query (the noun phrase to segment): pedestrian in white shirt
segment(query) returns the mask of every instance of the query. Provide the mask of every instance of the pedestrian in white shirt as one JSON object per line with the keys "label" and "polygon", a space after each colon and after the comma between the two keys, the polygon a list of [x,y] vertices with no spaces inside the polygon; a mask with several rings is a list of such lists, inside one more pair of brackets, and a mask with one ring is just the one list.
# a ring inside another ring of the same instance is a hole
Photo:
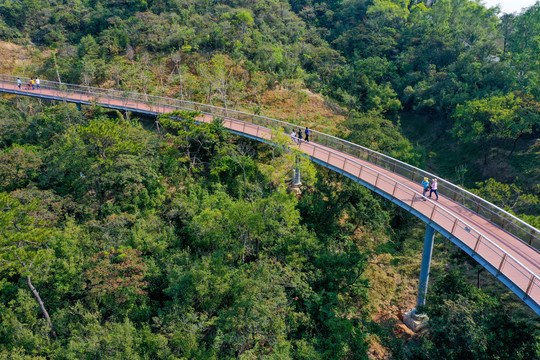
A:
{"label": "pedestrian in white shirt", "polygon": [[296,133],[294,129],[292,129],[292,131],[290,135],[291,138],[294,143],[297,144],[296,137]]}

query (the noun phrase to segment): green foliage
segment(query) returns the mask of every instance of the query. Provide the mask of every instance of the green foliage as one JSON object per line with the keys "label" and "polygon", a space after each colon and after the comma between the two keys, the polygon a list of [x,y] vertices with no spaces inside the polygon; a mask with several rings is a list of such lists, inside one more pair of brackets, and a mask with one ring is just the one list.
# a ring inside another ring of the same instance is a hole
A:
{"label": "green foliage", "polygon": [[74,104],[61,104],[45,108],[43,112],[30,117],[29,123],[25,137],[30,143],[38,145],[46,144],[47,145],[51,143],[54,138],[66,132],[70,126],[84,123],[85,121],[82,113],[77,110]]}
{"label": "green foliage", "polygon": [[[367,302],[366,280],[362,277],[366,256],[352,238],[354,227],[384,229],[385,216],[372,218],[379,205],[364,192],[360,199],[353,188],[343,187],[343,206],[327,223],[334,231],[328,236],[314,233],[302,218],[297,199],[285,186],[292,167],[300,166],[308,184],[316,175],[315,168],[303,159],[298,165],[294,159],[302,155],[297,148],[286,151],[291,139],[277,136],[274,148],[238,140],[225,132],[221,122],[197,123],[198,113],[177,113],[162,117],[155,135],[124,119],[111,119],[97,109],[76,116],[59,108],[34,113],[14,139],[20,139],[2,151],[10,193],[2,193],[3,241],[0,311],[2,324],[0,352],[23,357],[100,358],[296,358],[352,357],[367,350],[362,320],[356,308]],[[36,135],[27,130],[34,120],[49,116],[52,135],[40,135],[41,146],[32,145]],[[39,315],[37,303],[24,287],[22,276],[33,277],[39,286],[45,320]],[[54,323],[56,340],[44,336]],[[279,168],[271,176],[271,163]],[[21,171],[9,172],[15,163]]]}
{"label": "green foliage", "polygon": [[540,48],[536,40],[540,29],[540,4],[537,2],[513,20],[510,28],[506,33],[506,39],[511,58],[516,70],[517,81],[522,91],[532,94],[537,99],[540,94],[538,91],[540,62]]}
{"label": "green foliage", "polygon": [[[334,237],[343,231],[355,232],[360,228],[368,228],[372,230],[383,229],[389,221],[388,215],[381,207],[380,203],[369,190],[350,180],[344,180],[338,184],[336,176],[330,173],[319,176],[315,185],[318,191],[305,194],[299,199],[299,207],[302,221],[308,228],[324,238],[327,236]],[[347,219],[344,228],[338,225],[341,219]],[[318,219],[329,219],[328,223],[321,223]]]}
{"label": "green foliage", "polygon": [[401,103],[396,97],[396,93],[392,88],[389,81],[392,77],[394,70],[389,62],[385,59],[375,56],[364,59],[357,60],[352,64],[346,66],[342,74],[336,76],[335,82],[340,85],[336,92],[338,99],[345,103],[348,107],[365,111],[392,112],[396,112],[401,109]]}
{"label": "green foliage", "polygon": [[202,115],[198,112],[194,112],[180,111],[169,114],[163,114],[159,116],[159,121],[168,131],[166,136],[169,141],[164,151],[171,162],[186,164],[190,175],[209,170],[210,163],[212,158],[216,153],[223,138],[224,129],[219,121],[215,121],[211,123],[206,123],[202,122],[198,125],[196,117]]}
{"label": "green foliage", "polygon": [[477,142],[483,143],[497,139],[505,139],[516,140],[524,134],[539,133],[540,129],[538,125],[540,122],[539,107],[538,103],[531,98],[525,99],[517,97],[513,94],[509,94],[505,96],[496,96],[486,99],[470,101],[462,105],[458,105],[454,114],[455,123],[452,133],[459,141],[464,143]]}
{"label": "green foliage", "polygon": [[41,217],[37,202],[23,204],[9,194],[2,192],[0,196],[0,232],[0,272],[12,276],[24,277],[28,286],[38,303],[49,327],[51,337],[56,338],[55,330],[45,305],[38,291],[32,282],[32,277],[42,280],[47,271],[47,264],[53,257],[52,251],[48,248],[48,244],[55,230],[48,227],[50,221]]}
{"label": "green foliage", "polygon": [[413,349],[413,357],[420,359],[429,359],[433,358],[446,359],[528,359],[537,357],[539,344],[538,327],[533,323],[515,318],[508,308],[499,305],[497,301],[464,281],[458,273],[450,273],[436,283],[432,292],[428,299],[426,310],[430,317],[430,325],[427,335]]}
{"label": "green foliage", "polygon": [[[66,301],[76,301],[82,299],[86,293],[86,284],[84,280],[84,271],[89,266],[90,258],[88,255],[95,251],[95,247],[87,230],[82,226],[77,224],[73,218],[68,218],[63,223],[63,228],[56,232],[54,238],[50,241],[50,246],[54,253],[54,261],[49,264],[51,273],[55,275],[47,280],[50,285],[47,294],[51,307],[59,312],[64,309]],[[68,331],[64,325],[59,324],[58,329],[61,336],[63,332]]]}
{"label": "green foliage", "polygon": [[1,109],[0,114],[0,145],[2,148],[6,148],[10,146],[14,143],[22,143],[28,124],[25,120],[22,112],[18,110],[7,102],[3,101],[0,104]]}
{"label": "green foliage", "polygon": [[487,180],[488,181],[476,183],[477,189],[472,191],[484,199],[504,209],[513,213],[528,214],[538,214],[540,203],[540,201],[537,195],[533,193],[529,194],[520,189],[516,184],[505,184],[498,182],[494,179],[491,178]]}
{"label": "green foliage", "polygon": [[42,164],[39,151],[35,146],[24,146],[14,145],[9,148],[0,152],[0,190],[12,190],[26,186],[31,182],[36,180],[39,171]]}
{"label": "green foliage", "polygon": [[[415,248],[404,246],[413,235],[412,219],[385,205],[365,188],[313,166],[286,136],[276,134],[272,148],[226,134],[221,122],[199,123],[199,112],[180,112],[161,116],[155,134],[121,115],[114,119],[97,107],[79,113],[72,104],[51,106],[28,99],[4,100],[0,105],[0,188],[0,222],[1,263],[0,298],[0,358],[124,359],[257,359],[262,358],[339,359],[367,358],[371,318],[368,280],[364,272],[370,253],[390,250],[409,256]],[[311,88],[345,107],[346,120],[337,126],[349,140],[416,165],[424,163],[414,146],[401,135],[400,115],[413,109],[429,117],[431,137],[459,158],[458,164],[439,164],[441,154],[431,165],[453,169],[465,158],[453,146],[456,140],[474,146],[489,139],[499,148],[531,141],[538,133],[538,3],[517,16],[497,18],[496,11],[467,0],[438,0],[428,6],[418,1],[384,0],[369,1],[281,0],[227,1],[89,1],[61,2],[28,0],[0,2],[0,38],[31,45],[29,54],[37,64],[20,69],[40,78],[108,87],[211,103],[229,108],[252,107],[265,111],[266,90]],[[538,327],[452,274],[435,286],[426,308],[433,322],[426,336],[395,356],[410,358],[505,358],[528,359],[538,357]],[[477,193],[536,223],[539,203],[536,191],[490,179],[477,183]],[[45,336],[50,327],[23,280],[32,274],[58,333],[57,340]],[[285,190],[293,168],[300,167],[304,184],[297,198]],[[48,51],[33,52],[34,44],[48,46]],[[467,166],[472,177],[476,152]],[[446,137],[448,128],[459,138]],[[530,164],[537,159],[532,147]]]}
{"label": "green foliage", "polygon": [[47,225],[50,222],[45,218],[40,218],[38,210],[38,203],[22,204],[8,193],[2,192],[0,195],[0,208],[2,211],[0,214],[0,245],[2,249],[2,253],[0,256],[2,267],[1,269],[9,274],[18,273],[26,277],[32,271],[41,266],[52,256],[51,252],[47,245],[52,236],[53,232]]}
{"label": "green foliage", "polygon": [[420,157],[413,147],[410,142],[401,135],[399,131],[399,126],[381,116],[379,112],[374,111],[367,113],[360,114],[352,113],[349,117],[343,124],[343,129],[346,135],[346,139],[352,142],[382,153],[414,165],[419,165]]}
{"label": "green foliage", "polygon": [[41,349],[49,345],[47,339],[40,334],[47,331],[38,317],[39,311],[39,307],[28,290],[19,289],[14,297],[10,302],[0,305],[0,317],[1,321],[0,334],[1,343],[0,348],[0,356],[9,359],[8,354],[12,353],[15,359],[17,355],[26,360],[32,358],[40,353]]}
{"label": "green foliage", "polygon": [[99,199],[100,203],[94,203],[96,211],[105,214],[123,211],[134,212],[150,208],[161,201],[162,188],[156,170],[157,162],[145,154],[152,154],[154,150],[150,136],[144,130],[137,128],[122,120],[99,119],[90,121],[88,125],[73,126],[58,140],[58,144],[49,154],[47,161],[49,165],[42,179],[43,186],[52,186],[62,193],[73,192],[88,203],[94,198]]}

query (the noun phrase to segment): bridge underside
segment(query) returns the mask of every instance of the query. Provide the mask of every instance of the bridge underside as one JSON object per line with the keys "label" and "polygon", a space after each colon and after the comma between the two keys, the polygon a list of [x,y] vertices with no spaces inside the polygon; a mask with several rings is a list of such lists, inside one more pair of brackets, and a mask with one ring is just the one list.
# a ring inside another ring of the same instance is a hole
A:
{"label": "bridge underside", "polygon": [[[452,234],[420,212],[409,205],[365,181],[341,169],[311,156],[305,155],[303,156],[318,164],[349,178],[374,192],[404,209],[417,217],[433,228],[474,259],[511,290],[532,309],[540,316],[540,305],[530,298],[526,293],[503,274],[495,267],[480,256],[472,249]],[[265,139],[260,138],[232,130],[228,130],[237,135],[249,138],[275,146],[275,145]]]}
{"label": "bridge underside", "polygon": [[389,194],[355,176],[322,161],[311,158],[312,161],[337,172],[355,181],[411,213],[422,220],[428,225],[432,227],[438,232],[444,236],[474,259],[485,268],[500,281],[504,284],[539,315],[540,315],[540,306],[523,291],[505,276],[497,270],[498,269],[478,255],[475,251],[468,246],[441,226],[434,222],[414,208]]}
{"label": "bridge underside", "polygon": [[[356,176],[321,160],[307,155],[303,156],[320,165],[330,169],[357,182],[416,216],[444,236],[474,259],[517,295],[521,299],[540,316],[540,305],[530,298],[526,293],[503,274],[494,266],[477,254],[475,251],[442,227],[411,206],[398,199]],[[19,90],[3,89],[2,92],[51,100],[69,102],[84,105],[96,105],[91,102],[73,99],[34,93],[30,90]],[[108,108],[156,116],[160,114],[159,112],[150,111],[124,106],[120,106],[98,103],[97,105]],[[272,145],[268,140],[234,130],[227,129],[237,135],[249,138]]]}

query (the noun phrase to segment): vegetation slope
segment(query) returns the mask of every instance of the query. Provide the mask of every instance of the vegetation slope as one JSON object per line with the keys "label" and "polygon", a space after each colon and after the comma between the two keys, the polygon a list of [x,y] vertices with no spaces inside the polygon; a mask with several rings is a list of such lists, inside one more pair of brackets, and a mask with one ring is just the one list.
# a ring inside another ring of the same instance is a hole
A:
{"label": "vegetation slope", "polygon": [[[0,356],[7,358],[187,358],[273,358],[318,359],[366,358],[531,359],[539,356],[538,320],[504,296],[487,295],[451,269],[466,269],[469,278],[475,266],[445,242],[439,242],[427,310],[433,320],[428,332],[405,343],[404,331],[396,338],[393,318],[378,318],[382,308],[394,313],[413,306],[422,228],[416,220],[353,183],[307,163],[302,165],[306,177],[302,195],[297,197],[285,191],[295,157],[278,149],[232,137],[217,123],[199,127],[162,118],[162,131],[146,131],[133,116],[91,108],[79,113],[72,106],[6,97],[2,103],[0,138],[1,209]],[[522,14],[496,17],[496,11],[470,1],[437,1],[432,6],[403,1],[200,1],[83,1],[69,2],[25,0],[0,3],[0,34],[5,52],[4,72],[200,101],[277,117],[333,133],[477,188],[479,193],[533,223],[538,224],[538,46],[538,3]]]}

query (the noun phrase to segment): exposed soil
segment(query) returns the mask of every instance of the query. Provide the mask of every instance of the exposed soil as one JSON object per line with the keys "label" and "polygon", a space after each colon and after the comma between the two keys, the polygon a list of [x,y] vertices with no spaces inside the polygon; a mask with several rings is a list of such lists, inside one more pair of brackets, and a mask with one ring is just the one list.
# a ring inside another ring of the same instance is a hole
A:
{"label": "exposed soil", "polygon": [[4,41],[0,41],[0,73],[5,74],[15,74],[20,73],[22,69],[26,68],[31,62],[31,58],[26,47],[21,45],[18,45]]}
{"label": "exposed soil", "polygon": [[306,89],[298,90],[280,89],[266,91],[262,98],[263,108],[261,112],[263,115],[280,119],[303,126],[307,126],[320,131],[328,131],[335,132],[336,126],[344,120],[344,116],[336,111],[337,106],[329,103],[322,95],[314,93]]}

